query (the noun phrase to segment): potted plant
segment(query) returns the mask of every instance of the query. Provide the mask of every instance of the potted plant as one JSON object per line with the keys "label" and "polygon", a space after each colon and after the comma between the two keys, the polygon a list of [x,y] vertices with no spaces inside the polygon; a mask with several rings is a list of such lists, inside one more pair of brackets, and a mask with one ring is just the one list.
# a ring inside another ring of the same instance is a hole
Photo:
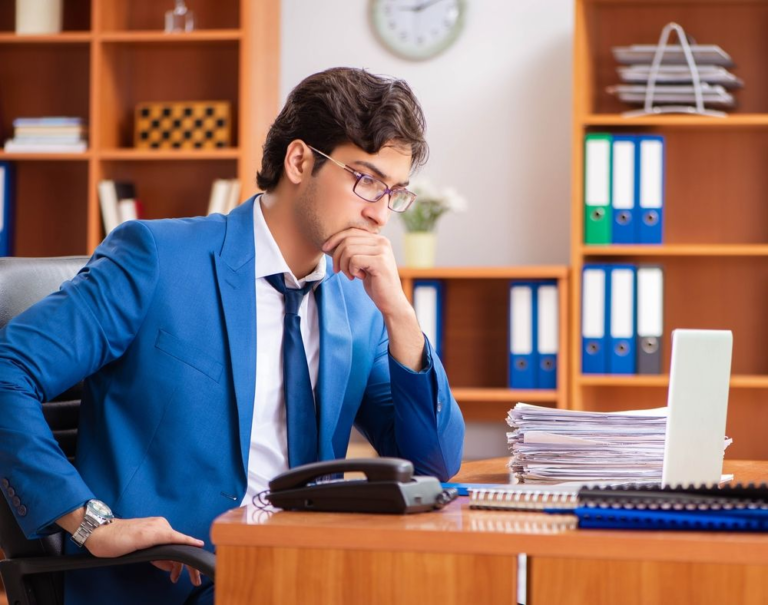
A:
{"label": "potted plant", "polygon": [[437,188],[427,177],[419,177],[411,180],[408,188],[418,196],[408,210],[400,215],[406,228],[405,241],[405,265],[411,267],[433,267],[435,260],[436,240],[435,227],[439,218],[448,211],[462,212],[466,210],[466,201],[453,187]]}

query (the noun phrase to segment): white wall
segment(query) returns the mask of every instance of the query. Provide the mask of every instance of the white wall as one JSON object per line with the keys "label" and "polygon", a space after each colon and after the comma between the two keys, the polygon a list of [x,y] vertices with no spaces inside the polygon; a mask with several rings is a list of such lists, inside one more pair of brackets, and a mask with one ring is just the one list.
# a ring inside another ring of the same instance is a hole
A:
{"label": "white wall", "polygon": [[[375,39],[368,20],[368,2],[364,0],[282,0],[281,53],[281,101],[303,77],[329,67],[345,65],[403,78],[412,86],[423,106],[427,120],[431,157],[422,172],[441,184],[453,184],[468,200],[471,208],[463,215],[444,216],[438,225],[438,266],[536,264],[567,264],[569,258],[571,54],[573,19],[572,0],[467,0],[469,10],[465,30],[457,42],[442,55],[424,62],[408,62],[392,55]],[[391,239],[401,262],[402,226],[395,216],[384,231]]]}
{"label": "white wall", "polygon": [[[444,216],[438,226],[438,266],[553,264],[569,264],[571,55],[573,20],[573,0],[467,0],[469,11],[465,29],[457,42],[443,54],[426,62],[410,62],[395,57],[379,44],[368,22],[368,2],[364,0],[282,0],[281,51],[281,101],[305,76],[332,66],[354,66],[405,79],[415,91],[425,111],[431,152],[429,164],[421,171],[441,185],[454,185],[470,202],[467,213]],[[501,417],[498,422],[468,426],[465,454],[470,458],[506,455],[505,425]],[[383,232],[390,237],[401,263],[403,228],[395,216]]]}

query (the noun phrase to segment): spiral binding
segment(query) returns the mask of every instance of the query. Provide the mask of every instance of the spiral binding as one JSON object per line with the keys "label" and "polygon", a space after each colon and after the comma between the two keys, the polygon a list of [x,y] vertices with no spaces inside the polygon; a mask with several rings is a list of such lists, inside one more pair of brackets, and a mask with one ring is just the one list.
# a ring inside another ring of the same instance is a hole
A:
{"label": "spiral binding", "polygon": [[578,492],[574,491],[522,490],[487,489],[469,489],[470,508],[477,509],[541,510],[550,509],[574,509],[579,505]]}
{"label": "spiral binding", "polygon": [[[558,534],[568,530],[575,530],[578,526],[578,521],[576,517],[571,515],[545,515],[537,516],[533,515],[527,516],[520,515],[516,516],[505,513],[498,517],[494,516],[490,513],[486,513],[481,517],[475,516],[470,519],[470,531],[479,532],[530,534]],[[492,515],[490,518],[484,515]]]}
{"label": "spiral binding", "polygon": [[764,485],[739,485],[718,487],[706,486],[688,486],[662,487],[658,485],[606,486],[595,486],[571,490],[554,490],[543,488],[539,490],[493,489],[469,489],[471,509],[497,509],[529,511],[552,510],[571,510],[578,507],[607,510],[624,510],[684,512],[706,511],[744,514],[768,511],[768,486]]}

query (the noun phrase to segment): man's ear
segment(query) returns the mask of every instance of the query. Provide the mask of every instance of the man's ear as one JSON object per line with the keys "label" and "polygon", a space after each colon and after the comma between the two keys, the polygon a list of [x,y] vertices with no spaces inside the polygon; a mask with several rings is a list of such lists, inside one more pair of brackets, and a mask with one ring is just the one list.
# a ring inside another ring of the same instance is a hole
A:
{"label": "man's ear", "polygon": [[284,162],[284,174],[293,185],[298,185],[303,181],[311,176],[312,169],[314,165],[314,158],[311,150],[303,141],[296,139],[288,145]]}

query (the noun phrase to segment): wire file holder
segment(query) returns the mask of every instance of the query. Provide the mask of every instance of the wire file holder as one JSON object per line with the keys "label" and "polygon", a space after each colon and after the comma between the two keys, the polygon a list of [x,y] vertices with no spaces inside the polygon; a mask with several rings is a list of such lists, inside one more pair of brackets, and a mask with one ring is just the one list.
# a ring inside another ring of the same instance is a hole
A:
{"label": "wire file holder", "polygon": [[[626,117],[635,117],[660,114],[683,113],[715,117],[727,117],[726,112],[705,108],[701,82],[698,69],[690,47],[688,38],[683,28],[679,24],[672,22],[664,26],[653,58],[647,83],[644,105],[643,109],[631,110],[621,114]],[[694,91],[695,106],[683,105],[654,105],[654,95],[660,67],[668,45],[669,36],[673,31],[677,34],[686,62],[690,72]]]}

